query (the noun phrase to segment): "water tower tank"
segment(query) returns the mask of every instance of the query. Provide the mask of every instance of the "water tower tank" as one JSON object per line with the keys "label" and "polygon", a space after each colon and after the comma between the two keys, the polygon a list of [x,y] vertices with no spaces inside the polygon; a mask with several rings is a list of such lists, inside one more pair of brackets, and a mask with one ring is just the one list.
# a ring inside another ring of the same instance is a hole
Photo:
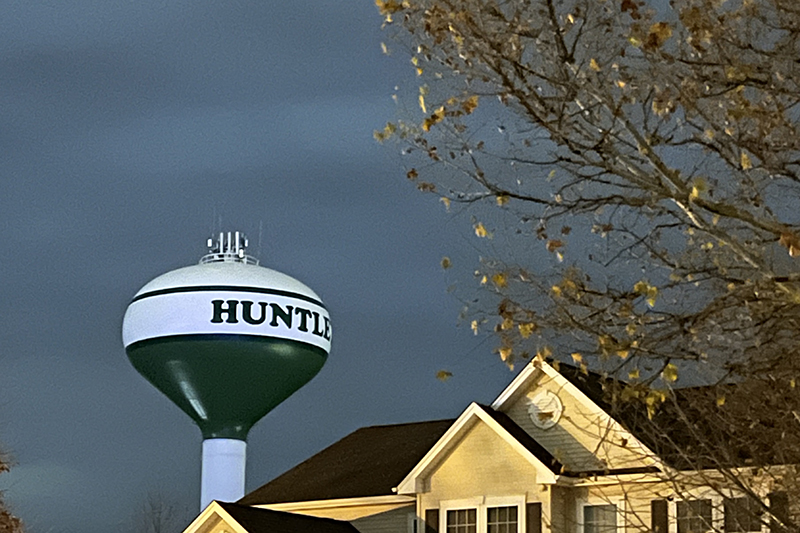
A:
{"label": "water tower tank", "polygon": [[257,261],[246,253],[247,239],[238,232],[230,232],[209,240],[209,253],[196,265],[178,269],[155,278],[138,291],[126,311],[123,323],[123,341],[128,357],[136,370],[194,420],[203,434],[201,508],[212,500],[235,501],[244,496],[245,442],[250,428],[267,413],[314,377],[323,365],[330,350],[331,326],[329,315],[318,295],[302,283],[284,274],[259,266]]}

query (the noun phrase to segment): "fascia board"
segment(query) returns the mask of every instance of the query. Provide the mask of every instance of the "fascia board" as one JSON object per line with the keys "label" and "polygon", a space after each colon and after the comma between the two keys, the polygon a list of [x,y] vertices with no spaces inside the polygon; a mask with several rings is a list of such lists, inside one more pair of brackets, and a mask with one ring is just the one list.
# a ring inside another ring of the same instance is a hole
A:
{"label": "fascia board", "polygon": [[492,403],[490,407],[495,410],[501,411],[506,404],[515,397],[519,390],[528,385],[528,384],[534,376],[536,372],[542,366],[548,363],[535,358],[528,363],[525,367],[500,394]]}
{"label": "fascia board", "polygon": [[196,533],[203,530],[206,523],[215,515],[219,516],[235,533],[249,533],[215,501],[212,501],[190,524],[182,533]]}
{"label": "fascia board", "polygon": [[396,489],[397,494],[415,494],[422,491],[420,482],[439,461],[441,457],[455,446],[460,436],[469,429],[479,420],[485,423],[517,452],[536,468],[538,472],[544,473],[544,479],[541,483],[550,484],[556,483],[556,476],[549,468],[518,441],[504,428],[477,404],[473,402],[406,477],[401,482]]}
{"label": "fascia board", "polygon": [[398,494],[415,494],[421,491],[417,485],[417,481],[426,474],[428,469],[440,455],[449,451],[456,441],[456,439],[462,432],[471,427],[475,423],[474,414],[481,409],[477,404],[473,402],[467,408],[424,456],[404,479],[397,486],[395,492]]}
{"label": "fascia board", "polygon": [[292,511],[298,509],[302,509],[306,510],[336,508],[354,507],[376,505],[386,505],[395,504],[399,505],[408,504],[413,504],[416,499],[412,496],[396,494],[398,495],[390,495],[350,498],[277,503],[273,504],[261,504],[252,506],[258,508],[282,511]]}
{"label": "fascia board", "polygon": [[541,370],[557,384],[562,389],[564,389],[573,396],[586,407],[605,417],[612,426],[613,430],[625,436],[629,441],[639,448],[644,458],[648,460],[647,462],[663,471],[665,466],[659,457],[631,433],[618,422],[607,412],[594,402],[576,386],[550,365],[545,362],[541,362]]}

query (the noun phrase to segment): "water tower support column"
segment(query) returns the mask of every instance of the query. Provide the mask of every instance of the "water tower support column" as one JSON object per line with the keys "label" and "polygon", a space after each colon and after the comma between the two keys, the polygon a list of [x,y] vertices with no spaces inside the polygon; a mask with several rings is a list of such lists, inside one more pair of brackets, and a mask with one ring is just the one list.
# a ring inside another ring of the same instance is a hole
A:
{"label": "water tower support column", "polygon": [[205,508],[213,499],[225,502],[234,502],[244,497],[245,483],[246,442],[242,440],[219,438],[205,439],[202,444],[201,502],[201,509]]}

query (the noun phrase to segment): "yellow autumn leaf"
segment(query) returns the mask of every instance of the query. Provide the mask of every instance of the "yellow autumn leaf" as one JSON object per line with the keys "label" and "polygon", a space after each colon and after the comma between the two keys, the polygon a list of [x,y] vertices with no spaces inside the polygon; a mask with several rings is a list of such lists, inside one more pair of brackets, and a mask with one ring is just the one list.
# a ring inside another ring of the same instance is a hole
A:
{"label": "yellow autumn leaf", "polygon": [[500,194],[496,196],[496,204],[499,206],[503,206],[507,204],[509,200],[509,195]]}
{"label": "yellow autumn leaf", "polygon": [[441,266],[443,269],[447,269],[451,267],[452,265],[451,261],[449,257],[446,256],[442,258],[441,262]]}
{"label": "yellow autumn leaf", "polygon": [[652,308],[655,306],[656,300],[658,293],[658,288],[651,286],[647,292],[647,297],[646,301],[648,306]]}
{"label": "yellow autumn leaf", "polygon": [[[429,131],[432,126],[440,122],[444,119],[445,114],[445,110],[443,106],[441,106],[435,110],[433,114],[425,119],[423,123],[422,127],[424,131]],[[419,97],[422,98],[422,96]]]}
{"label": "yellow autumn leaf", "polygon": [[718,396],[716,400],[716,403],[718,407],[720,407],[724,406],[726,399],[724,395],[722,396]]}
{"label": "yellow autumn leaf", "polygon": [[400,11],[404,7],[402,3],[395,0],[375,0],[375,3],[378,8],[381,15],[388,15]]}
{"label": "yellow autumn leaf", "polygon": [[499,288],[505,288],[507,285],[507,276],[503,273],[495,273],[492,277],[492,281],[495,286]]}
{"label": "yellow autumn leaf", "polygon": [[557,285],[553,285],[551,288],[551,290],[555,295],[556,296],[561,296],[562,292],[562,288]]}
{"label": "yellow autumn leaf", "polygon": [[592,70],[598,73],[601,69],[599,65],[596,60],[597,59],[591,58],[590,61],[589,65]]}
{"label": "yellow autumn leaf", "polygon": [[552,351],[550,347],[546,346],[544,347],[538,351],[536,356],[541,359],[547,359],[552,355]]}
{"label": "yellow autumn leaf", "polygon": [[697,199],[708,190],[708,185],[704,177],[696,177],[692,182],[692,187],[690,195],[690,199]]}
{"label": "yellow autumn leaf", "polygon": [[427,110],[424,95],[420,93],[418,99],[419,105],[423,113],[427,113]]}
{"label": "yellow autumn leaf", "polygon": [[478,95],[474,95],[465,100],[462,104],[462,108],[466,114],[471,114],[478,106],[479,99]]}
{"label": "yellow autumn leaf", "polygon": [[627,358],[629,354],[629,350],[627,349],[621,349],[616,351],[617,356],[623,359]]}
{"label": "yellow autumn leaf", "polygon": [[632,369],[628,374],[628,378],[632,380],[636,380],[640,377],[640,373],[639,369]]}
{"label": "yellow autumn leaf", "polygon": [[741,154],[740,159],[740,163],[743,170],[748,170],[752,168],[752,164],[751,160],[749,156],[746,152],[742,151]]}
{"label": "yellow autumn leaf", "polygon": [[650,287],[649,283],[643,280],[641,280],[634,285],[634,292],[638,294],[642,295],[646,294]]}
{"label": "yellow autumn leaf", "polygon": [[509,360],[512,354],[512,348],[510,347],[501,347],[499,350],[499,354],[501,358],[501,360],[505,362]]}
{"label": "yellow autumn leaf", "polygon": [[441,381],[445,382],[452,377],[453,374],[449,371],[445,370],[438,370],[436,374],[436,378]]}
{"label": "yellow autumn leaf", "polygon": [[478,223],[474,225],[474,229],[476,236],[481,237],[479,238],[484,238],[488,236],[488,232],[485,227],[481,222],[478,222]]}
{"label": "yellow autumn leaf", "polygon": [[670,383],[675,382],[678,378],[678,370],[677,366],[672,363],[668,363],[665,367],[661,375],[664,380]]}
{"label": "yellow autumn leaf", "polygon": [[471,325],[471,329],[476,336],[478,333],[478,321],[476,320],[472,320]]}
{"label": "yellow autumn leaf", "polygon": [[659,22],[650,26],[645,45],[647,48],[654,49],[661,48],[671,36],[673,31],[671,26],[665,22]]}
{"label": "yellow autumn leaf", "polygon": [[451,203],[451,201],[449,198],[445,197],[441,197],[440,200],[444,205],[447,211],[449,211]]}
{"label": "yellow autumn leaf", "polygon": [[578,364],[583,362],[582,356],[579,352],[575,352],[571,354],[572,361]]}
{"label": "yellow autumn leaf", "polygon": [[518,327],[520,334],[523,338],[529,338],[533,332],[535,328],[535,323],[519,323]]}
{"label": "yellow autumn leaf", "polygon": [[513,321],[510,317],[506,317],[503,321],[500,326],[500,329],[505,331],[506,330],[512,329],[514,325]]}

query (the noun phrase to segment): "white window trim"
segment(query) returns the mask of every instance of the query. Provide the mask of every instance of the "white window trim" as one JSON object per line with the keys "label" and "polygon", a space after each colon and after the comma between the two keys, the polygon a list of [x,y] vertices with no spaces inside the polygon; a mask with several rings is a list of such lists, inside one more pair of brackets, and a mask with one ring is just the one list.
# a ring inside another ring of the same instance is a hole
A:
{"label": "white window trim", "polygon": [[477,524],[476,533],[487,533],[488,529],[487,520],[487,512],[488,508],[517,506],[518,528],[518,533],[524,533],[527,531],[526,516],[526,506],[527,500],[525,495],[514,495],[510,496],[494,496],[455,500],[440,501],[439,508],[439,533],[447,533],[447,510],[476,509]]}
{"label": "white window trim", "polygon": [[[595,496],[587,499],[581,500],[577,506],[577,519],[576,521],[578,533],[585,533],[584,524],[584,508],[588,506],[611,505],[616,505],[617,525],[617,533],[624,533],[626,529],[625,514],[626,499],[612,499],[601,496]],[[670,533],[676,533],[671,531]]]}
{"label": "white window trim", "polygon": [[703,492],[695,494],[682,498],[671,498],[668,502],[668,526],[669,533],[677,533],[678,529],[677,510],[677,503],[681,501],[710,500],[712,509],[712,531],[721,533],[724,529],[723,497],[715,491],[713,492]]}

